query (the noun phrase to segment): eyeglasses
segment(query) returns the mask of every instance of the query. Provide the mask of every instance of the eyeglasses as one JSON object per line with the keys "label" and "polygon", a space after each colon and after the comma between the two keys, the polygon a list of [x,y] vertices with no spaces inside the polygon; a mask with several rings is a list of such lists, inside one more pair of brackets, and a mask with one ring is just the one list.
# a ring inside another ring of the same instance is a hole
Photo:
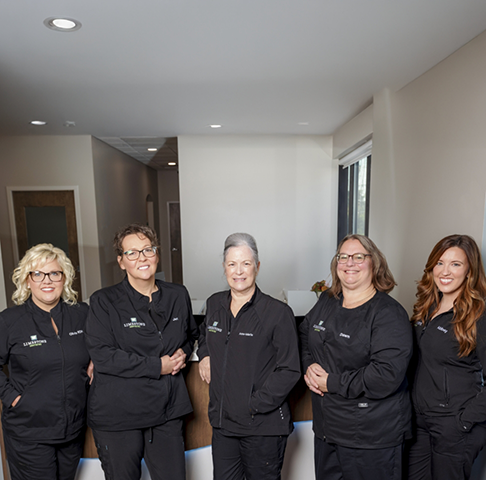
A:
{"label": "eyeglasses", "polygon": [[39,271],[32,271],[34,272],[29,272],[30,277],[33,282],[39,283],[43,281],[44,281],[45,277],[48,276],[50,281],[53,282],[59,282],[62,280],[63,276],[64,275],[62,271],[55,271],[47,273],[46,273]]}
{"label": "eyeglasses", "polygon": [[365,261],[366,257],[371,256],[371,254],[370,254],[357,253],[352,255],[344,254],[337,254],[336,256],[338,263],[344,264],[347,263],[349,258],[351,258],[354,263],[357,264],[361,264]]}
{"label": "eyeglasses", "polygon": [[155,256],[157,252],[158,247],[154,246],[150,247],[148,247],[142,250],[129,250],[123,253],[126,257],[128,260],[133,261],[137,260],[140,256],[141,252],[147,258],[151,258]]}

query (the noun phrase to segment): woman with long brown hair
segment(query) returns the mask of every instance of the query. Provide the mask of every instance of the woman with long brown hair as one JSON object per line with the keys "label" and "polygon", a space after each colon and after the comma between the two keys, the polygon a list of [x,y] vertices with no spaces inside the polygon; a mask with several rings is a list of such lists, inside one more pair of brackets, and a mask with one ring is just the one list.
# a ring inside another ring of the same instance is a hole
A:
{"label": "woman with long brown hair", "polygon": [[469,479],[473,462],[486,441],[486,396],[483,390],[483,367],[486,363],[486,327],[485,312],[486,278],[479,249],[475,241],[467,235],[450,235],[439,241],[432,250],[425,267],[423,276],[418,285],[412,319],[418,347],[412,394],[416,424],[416,436],[409,452],[409,479],[422,479],[459,480]]}

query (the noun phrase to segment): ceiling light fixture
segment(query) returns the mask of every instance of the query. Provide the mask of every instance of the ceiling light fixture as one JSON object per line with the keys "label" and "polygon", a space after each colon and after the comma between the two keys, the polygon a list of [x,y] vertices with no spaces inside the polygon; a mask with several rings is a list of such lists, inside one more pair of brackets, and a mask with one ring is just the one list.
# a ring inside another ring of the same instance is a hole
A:
{"label": "ceiling light fixture", "polygon": [[168,162],[168,166],[175,166],[176,164],[176,162]]}
{"label": "ceiling light fixture", "polygon": [[48,122],[38,120],[34,120],[30,122],[31,125],[40,126],[46,125],[47,123]]}
{"label": "ceiling light fixture", "polygon": [[210,128],[214,128],[215,129],[220,128],[223,126],[219,124],[210,124],[210,126],[209,124]]}
{"label": "ceiling light fixture", "polygon": [[155,148],[148,148],[147,150],[150,152],[155,152],[159,149]]}
{"label": "ceiling light fixture", "polygon": [[64,32],[71,32],[81,29],[82,23],[74,19],[66,18],[54,17],[50,17],[45,19],[43,23],[47,27],[52,30]]}

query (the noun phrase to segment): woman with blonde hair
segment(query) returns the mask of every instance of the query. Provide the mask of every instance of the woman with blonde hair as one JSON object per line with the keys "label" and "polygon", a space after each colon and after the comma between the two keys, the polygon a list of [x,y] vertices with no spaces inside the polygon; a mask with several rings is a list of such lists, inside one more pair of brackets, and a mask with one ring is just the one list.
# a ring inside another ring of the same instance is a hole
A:
{"label": "woman with blonde hair", "polygon": [[384,256],[370,239],[361,235],[349,235],[342,240],[331,263],[332,288],[321,295],[317,304],[307,315],[300,327],[304,379],[312,393],[315,471],[317,480],[401,480],[403,442],[410,434],[411,410],[407,386],[406,373],[412,353],[412,335],[407,313],[399,303],[388,295],[396,284]]}
{"label": "woman with blonde hair", "polygon": [[28,250],[14,271],[12,278],[16,288],[12,298],[16,306],[4,310],[0,315],[0,363],[8,365],[9,377],[0,371],[0,396],[3,403],[2,422],[7,456],[12,480],[30,480],[34,478],[49,480],[74,480],[84,441],[89,358],[84,339],[84,328],[88,310],[87,304],[76,302],[77,293],[71,288],[75,273],[70,261],[62,250],[50,244],[39,244]]}
{"label": "woman with blonde hair", "polygon": [[486,278],[479,249],[475,241],[467,235],[450,235],[439,241],[434,247],[427,261],[422,278],[417,287],[417,298],[411,319],[416,334],[418,353],[412,392],[412,398],[415,411],[416,435],[409,454],[409,479],[423,479],[458,480],[470,478],[473,462],[486,442],[486,397],[483,384],[484,366],[486,362],[486,327],[485,312]]}

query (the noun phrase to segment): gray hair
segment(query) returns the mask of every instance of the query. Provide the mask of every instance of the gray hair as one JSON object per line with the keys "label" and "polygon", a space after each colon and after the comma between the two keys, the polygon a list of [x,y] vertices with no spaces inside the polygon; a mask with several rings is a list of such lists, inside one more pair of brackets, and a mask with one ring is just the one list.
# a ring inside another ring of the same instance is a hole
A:
{"label": "gray hair", "polygon": [[226,259],[227,253],[230,248],[234,247],[247,246],[251,251],[256,266],[259,262],[258,250],[256,242],[253,236],[249,234],[245,233],[233,233],[226,238],[224,246],[223,259],[223,263]]}

